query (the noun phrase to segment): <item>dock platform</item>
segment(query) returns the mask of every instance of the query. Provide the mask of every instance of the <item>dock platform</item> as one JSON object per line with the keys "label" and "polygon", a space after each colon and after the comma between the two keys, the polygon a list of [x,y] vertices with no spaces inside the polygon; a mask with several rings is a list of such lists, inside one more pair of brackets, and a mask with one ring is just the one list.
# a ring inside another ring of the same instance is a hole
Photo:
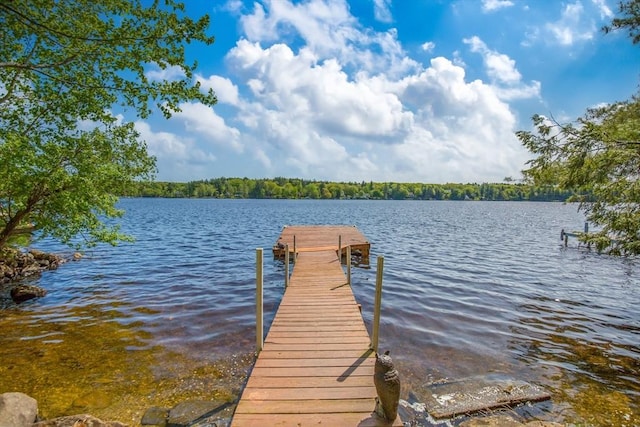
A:
{"label": "dock platform", "polygon": [[362,233],[354,226],[341,226],[315,225],[313,226],[285,226],[282,231],[281,234],[273,248],[273,253],[276,258],[284,258],[286,244],[288,245],[290,253],[307,251],[338,250],[339,239],[341,243],[342,256],[347,246],[351,247],[352,254],[368,259],[370,252],[370,243]]}
{"label": "dock platform", "polygon": [[[374,415],[376,392],[373,380],[375,356],[358,304],[344,274],[338,252],[338,235],[343,246],[358,245],[369,254],[368,242],[354,226],[291,226],[285,227],[277,243],[288,246],[293,252],[293,236],[296,235],[296,250],[298,254],[289,283],[234,414],[231,425],[235,427],[256,426],[403,426],[399,417],[391,423]],[[276,244],[273,255],[280,247]]]}

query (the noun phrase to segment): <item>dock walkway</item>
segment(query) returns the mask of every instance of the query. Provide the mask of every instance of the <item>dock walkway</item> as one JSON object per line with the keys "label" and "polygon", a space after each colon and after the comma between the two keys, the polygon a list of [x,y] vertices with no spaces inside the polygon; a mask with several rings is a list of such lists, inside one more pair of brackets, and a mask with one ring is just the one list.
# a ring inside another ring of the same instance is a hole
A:
{"label": "dock walkway", "polygon": [[344,274],[338,254],[338,235],[344,245],[357,246],[368,254],[369,243],[355,227],[297,226],[285,227],[274,249],[274,254],[286,243],[293,252],[293,236],[295,235],[297,257],[291,278],[265,341],[236,409],[232,422],[232,427],[255,426],[305,426],[309,425],[344,426],[403,426],[399,417],[392,423],[382,420],[373,415],[376,393],[373,381],[375,355],[370,347],[371,341],[363,321],[358,304]]}

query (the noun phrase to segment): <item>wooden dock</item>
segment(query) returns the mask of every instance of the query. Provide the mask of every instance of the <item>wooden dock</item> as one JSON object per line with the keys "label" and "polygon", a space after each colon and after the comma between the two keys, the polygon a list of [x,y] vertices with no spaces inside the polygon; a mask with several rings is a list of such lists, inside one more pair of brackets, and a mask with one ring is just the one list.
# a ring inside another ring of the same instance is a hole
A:
{"label": "wooden dock", "polygon": [[332,250],[337,251],[340,239],[342,255],[344,255],[346,247],[350,246],[353,254],[358,254],[363,258],[368,258],[370,253],[370,243],[360,231],[354,226],[331,226],[320,225],[316,226],[285,226],[273,249],[274,256],[278,258],[283,258],[287,244],[291,253],[295,250],[297,253],[307,251]]}
{"label": "wooden dock", "polygon": [[236,409],[232,422],[232,427],[255,426],[403,426],[399,416],[392,424],[373,415],[376,393],[373,379],[375,358],[370,339],[360,312],[360,308],[346,279],[338,254],[338,240],[344,245],[357,245],[369,255],[369,243],[355,227],[311,226],[285,227],[274,249],[274,254],[281,249],[279,244],[288,245],[292,253],[295,234],[297,258],[290,281],[260,353]]}

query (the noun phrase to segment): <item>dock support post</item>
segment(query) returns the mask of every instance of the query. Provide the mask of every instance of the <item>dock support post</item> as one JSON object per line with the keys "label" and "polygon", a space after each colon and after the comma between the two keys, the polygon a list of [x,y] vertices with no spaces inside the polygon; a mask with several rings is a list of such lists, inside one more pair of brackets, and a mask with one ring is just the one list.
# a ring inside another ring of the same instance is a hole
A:
{"label": "dock support post", "polygon": [[285,246],[285,256],[284,260],[285,266],[285,289],[287,288],[289,284],[290,274],[289,269],[290,271],[289,260],[289,247],[287,243]]}
{"label": "dock support post", "polygon": [[351,246],[347,246],[346,249],[346,253],[347,273],[347,282],[350,287],[351,285]]}
{"label": "dock support post", "polygon": [[294,234],[293,239],[293,262],[295,265],[297,256],[296,241],[296,237]]}
{"label": "dock support post", "polygon": [[377,261],[376,288],[374,308],[373,331],[373,335],[372,340],[371,347],[376,353],[378,350],[379,333],[380,315],[381,308],[382,286],[383,271],[384,261],[384,256],[378,256]]}
{"label": "dock support post", "polygon": [[338,237],[338,255],[340,262],[341,264],[342,262],[342,239],[340,234]]}
{"label": "dock support post", "polygon": [[257,248],[256,251],[256,349],[258,353],[263,349],[263,248]]}

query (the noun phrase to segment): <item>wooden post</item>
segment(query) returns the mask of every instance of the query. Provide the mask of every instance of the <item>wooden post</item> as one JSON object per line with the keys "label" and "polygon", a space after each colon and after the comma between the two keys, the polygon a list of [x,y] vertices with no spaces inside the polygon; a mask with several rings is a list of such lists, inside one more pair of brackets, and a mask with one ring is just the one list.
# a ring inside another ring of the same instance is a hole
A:
{"label": "wooden post", "polygon": [[296,237],[294,234],[293,239],[293,262],[295,265],[297,256],[296,241]]}
{"label": "wooden post", "polygon": [[347,272],[347,282],[350,287],[351,285],[351,246],[347,246],[346,248],[346,252]]}
{"label": "wooden post", "polygon": [[342,262],[342,250],[341,252],[342,246],[341,235],[339,235],[338,246],[338,255],[340,262],[341,264]]}
{"label": "wooden post", "polygon": [[287,243],[285,246],[285,256],[284,260],[285,266],[285,289],[288,287],[289,283],[289,271],[290,267],[289,262],[290,258],[289,257],[289,247]]}
{"label": "wooden post", "polygon": [[259,354],[263,347],[263,249],[259,247],[256,251],[256,349]]}
{"label": "wooden post", "polygon": [[378,350],[379,330],[381,306],[382,288],[383,269],[384,263],[384,256],[378,256],[377,261],[376,288],[374,308],[373,331],[373,335],[371,347],[376,353]]}

